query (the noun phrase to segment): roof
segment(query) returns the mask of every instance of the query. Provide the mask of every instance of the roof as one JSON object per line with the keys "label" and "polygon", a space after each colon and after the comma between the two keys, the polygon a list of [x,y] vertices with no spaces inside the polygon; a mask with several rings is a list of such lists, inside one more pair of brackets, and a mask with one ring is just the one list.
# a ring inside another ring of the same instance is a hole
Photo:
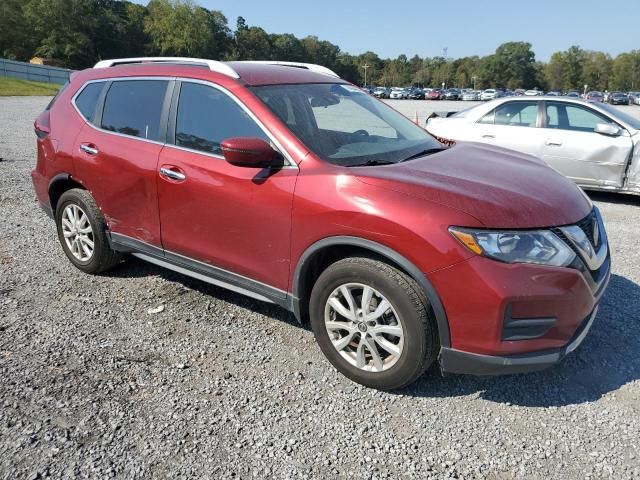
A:
{"label": "roof", "polygon": [[160,68],[166,72],[167,70],[184,69],[193,75],[194,67],[201,72],[203,68],[215,74],[221,74],[231,79],[239,79],[245,84],[253,86],[260,85],[305,83],[347,83],[334,72],[324,66],[305,63],[277,61],[246,61],[222,62],[213,60],[182,57],[138,57],[99,61],[93,69],[106,69],[115,68],[119,69],[154,70]]}

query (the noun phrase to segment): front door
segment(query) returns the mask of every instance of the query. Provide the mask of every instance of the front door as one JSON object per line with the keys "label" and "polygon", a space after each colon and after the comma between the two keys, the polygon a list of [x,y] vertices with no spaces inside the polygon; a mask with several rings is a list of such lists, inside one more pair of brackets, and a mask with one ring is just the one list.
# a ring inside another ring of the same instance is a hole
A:
{"label": "front door", "polygon": [[543,151],[544,161],[580,185],[588,185],[618,187],[622,186],[627,163],[629,161],[632,148],[632,141],[628,132],[624,129],[622,135],[610,136],[593,132],[597,124],[614,123],[605,116],[585,106],[558,102],[546,102],[546,124]]}
{"label": "front door", "polygon": [[294,164],[275,171],[267,169],[238,167],[225,162],[220,149],[221,140],[232,137],[258,137],[270,142],[270,137],[266,133],[228,93],[208,84],[183,81],[176,85],[178,102],[168,136],[168,143],[161,152],[158,170],[173,172],[166,175],[158,173],[158,192],[162,242],[167,254],[178,254],[237,275],[243,276],[281,290],[286,290],[289,277],[291,218],[293,196],[298,169]]}

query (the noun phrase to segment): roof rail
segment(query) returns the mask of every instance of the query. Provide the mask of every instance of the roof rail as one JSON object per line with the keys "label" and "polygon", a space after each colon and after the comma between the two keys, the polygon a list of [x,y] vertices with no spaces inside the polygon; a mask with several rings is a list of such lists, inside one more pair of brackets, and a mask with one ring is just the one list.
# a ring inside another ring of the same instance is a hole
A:
{"label": "roof rail", "polygon": [[120,65],[150,63],[186,63],[197,64],[206,66],[212,71],[226,75],[233,78],[239,78],[239,75],[230,66],[223,62],[206,59],[183,57],[136,57],[134,58],[126,58],[106,60],[102,60],[96,63],[93,68],[106,68]]}
{"label": "roof rail", "polygon": [[271,65],[279,65],[292,67],[306,69],[310,71],[327,75],[340,78],[338,74],[326,67],[320,65],[314,64],[297,62],[281,61],[270,61],[242,61],[242,63],[260,64]]}

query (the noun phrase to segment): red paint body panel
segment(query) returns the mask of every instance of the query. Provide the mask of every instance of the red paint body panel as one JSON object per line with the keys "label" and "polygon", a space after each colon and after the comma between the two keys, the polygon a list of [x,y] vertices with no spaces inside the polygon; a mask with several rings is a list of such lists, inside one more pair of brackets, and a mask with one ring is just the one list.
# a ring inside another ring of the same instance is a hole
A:
{"label": "red paint body panel", "polygon": [[[128,66],[85,70],[74,75],[71,85],[60,95],[49,115],[50,135],[38,140],[38,163],[32,175],[38,200],[49,205],[49,182],[59,173],[68,174],[91,192],[107,220],[110,230],[289,292],[294,292],[294,270],[311,245],[327,237],[350,236],[378,242],[408,259],[433,286],[446,312],[453,349],[492,355],[506,355],[563,347],[598,301],[580,273],[574,269],[502,263],[473,255],[447,232],[450,225],[486,228],[539,228],[571,224],[583,219],[592,209],[588,201],[574,184],[534,158],[487,145],[461,144],[427,157],[395,165],[344,168],[319,160],[246,86],[251,85],[306,83],[340,83],[344,81],[302,69],[231,62],[243,79],[239,80],[198,67],[167,65]],[[236,167],[218,157],[102,131],[87,124],[71,105],[71,99],[87,80],[115,77],[147,77],[151,76],[190,78],[216,83],[243,103],[278,142],[294,165],[278,170]],[[501,333],[507,304],[515,318],[557,317],[557,323],[540,339],[519,341],[501,341]],[[172,180],[158,174],[163,166],[186,175],[186,180]],[[84,142],[100,150],[96,155],[87,154],[78,147]]]}
{"label": "red paint body panel", "polygon": [[287,290],[290,263],[291,213],[294,190],[298,170],[294,168],[285,168],[269,176],[269,170],[237,167],[226,162],[223,158],[200,154],[167,146],[160,153],[160,165],[170,165],[178,167],[187,177],[184,182],[173,182],[157,175],[162,242],[165,249],[254,279],[282,290]]}
{"label": "red paint body panel", "polygon": [[[162,145],[125,136],[101,131],[85,123],[75,143],[75,175],[92,194],[100,208],[111,231],[125,235],[156,246],[161,245],[156,181],[158,158]],[[99,150],[97,155],[91,155],[80,150],[80,144],[87,144]]]}
{"label": "red paint body panel", "polygon": [[[570,340],[579,325],[595,307],[596,300],[581,274],[576,270],[555,267],[520,264],[506,264],[476,256],[468,260],[428,275],[446,307],[451,331],[452,347],[460,350],[491,355],[508,355],[562,347]],[[512,317],[517,318],[534,318],[557,317],[557,322],[542,338],[533,340],[500,341],[505,309],[508,304],[512,304]]]}

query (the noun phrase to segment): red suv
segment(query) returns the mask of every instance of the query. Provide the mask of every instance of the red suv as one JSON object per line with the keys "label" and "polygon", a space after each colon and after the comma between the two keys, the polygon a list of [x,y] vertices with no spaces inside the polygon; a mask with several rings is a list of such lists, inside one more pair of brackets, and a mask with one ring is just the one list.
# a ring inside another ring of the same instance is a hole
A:
{"label": "red suv", "polygon": [[444,373],[496,374],[540,369],[556,363],[583,341],[593,321],[610,273],[609,247],[601,215],[579,188],[536,158],[491,146],[463,142],[446,148],[421,128],[380,101],[320,66],[279,62],[220,62],[192,59],[164,58],[105,61],[77,74],[35,122],[39,160],[32,176],[39,203],[56,222],[60,242],[68,259],[83,272],[98,273],[116,266],[126,254],[291,310],[301,322],[310,322],[321,350],[338,370],[355,382],[381,389],[397,389],[415,380],[437,360]]}

